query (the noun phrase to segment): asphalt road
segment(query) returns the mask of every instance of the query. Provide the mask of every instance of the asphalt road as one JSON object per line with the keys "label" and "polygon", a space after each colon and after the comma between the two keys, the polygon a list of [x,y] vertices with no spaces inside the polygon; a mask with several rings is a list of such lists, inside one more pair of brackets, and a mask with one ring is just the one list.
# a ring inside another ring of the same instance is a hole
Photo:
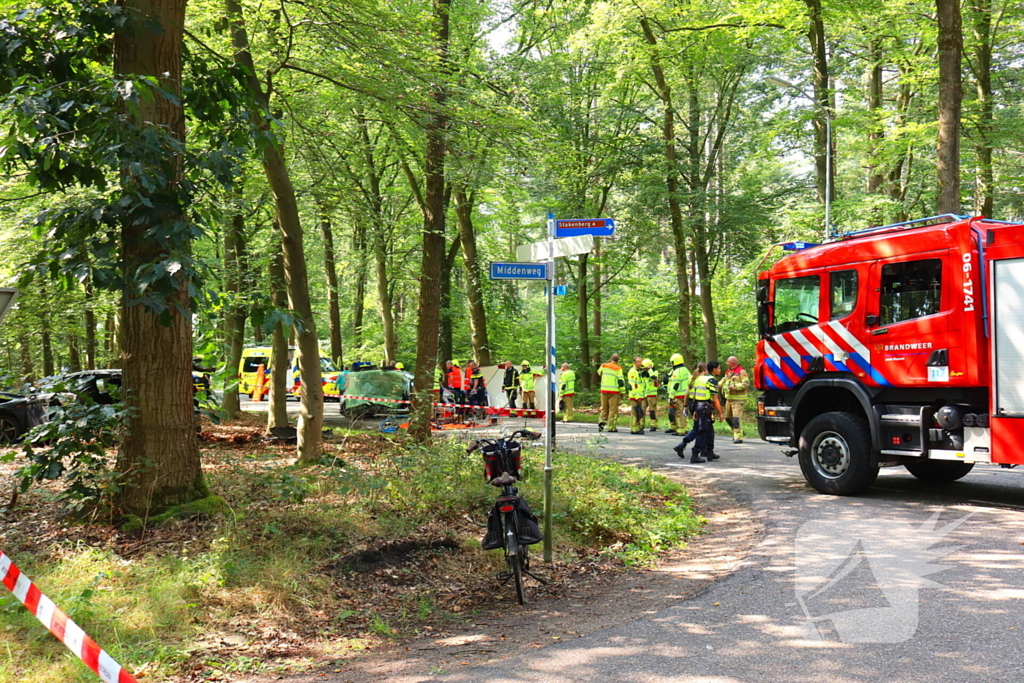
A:
{"label": "asphalt road", "polygon": [[755,681],[852,683],[866,681],[988,682],[1024,680],[1020,642],[1024,634],[1024,472],[981,465],[960,482],[938,486],[921,483],[902,468],[885,469],[870,492],[854,499],[823,496],[806,487],[795,460],[784,456],[779,448],[758,442],[735,445],[719,436],[717,451],[723,458],[714,464],[689,465],[672,453],[674,438],[659,432],[641,436],[619,433],[598,437],[592,425],[559,425],[561,441],[568,448],[598,447],[602,456],[646,465],[683,479],[705,477],[746,504],[765,523],[765,536],[742,567],[698,597],[627,624],[483,666],[434,679],[440,681],[596,681],[716,683]]}

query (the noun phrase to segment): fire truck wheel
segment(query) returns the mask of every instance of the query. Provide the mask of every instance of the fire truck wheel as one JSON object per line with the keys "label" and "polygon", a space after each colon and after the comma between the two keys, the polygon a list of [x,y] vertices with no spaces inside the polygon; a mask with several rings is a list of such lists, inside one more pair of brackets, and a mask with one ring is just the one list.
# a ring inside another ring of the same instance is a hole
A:
{"label": "fire truck wheel", "polygon": [[805,479],[820,492],[833,495],[855,495],[867,489],[878,476],[878,468],[872,465],[870,455],[870,429],[863,418],[846,412],[830,412],[816,416],[806,425],[801,434],[799,444],[799,463]]}
{"label": "fire truck wheel", "polygon": [[974,468],[974,463],[970,463],[955,461],[928,460],[906,462],[904,465],[909,472],[922,481],[939,483],[955,481],[967,475]]}

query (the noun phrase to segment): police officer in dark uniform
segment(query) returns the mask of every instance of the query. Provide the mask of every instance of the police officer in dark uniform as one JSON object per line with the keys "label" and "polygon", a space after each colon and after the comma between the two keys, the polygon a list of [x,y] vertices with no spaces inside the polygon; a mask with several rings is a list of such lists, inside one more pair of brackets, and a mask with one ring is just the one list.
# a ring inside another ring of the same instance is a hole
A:
{"label": "police officer in dark uniform", "polygon": [[702,463],[716,460],[720,457],[713,452],[714,442],[714,416],[716,410],[719,417],[723,414],[717,388],[717,376],[721,374],[720,364],[716,361],[712,361],[707,364],[706,373],[694,378],[689,391],[690,407],[694,420],[693,428],[674,449],[679,456],[683,458],[686,445],[695,441],[690,460],[691,463]]}

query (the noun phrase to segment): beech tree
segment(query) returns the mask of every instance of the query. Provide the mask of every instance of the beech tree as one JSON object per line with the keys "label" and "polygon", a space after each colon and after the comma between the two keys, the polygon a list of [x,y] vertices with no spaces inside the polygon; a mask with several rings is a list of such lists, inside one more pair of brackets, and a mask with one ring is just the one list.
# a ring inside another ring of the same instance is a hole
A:
{"label": "beech tree", "polygon": [[[36,271],[47,270],[52,277],[83,280],[92,285],[121,292],[120,340],[107,336],[121,352],[123,398],[130,417],[115,465],[122,477],[116,495],[122,511],[142,514],[207,495],[196,444],[191,385],[193,268],[190,245],[200,231],[187,209],[197,185],[182,173],[186,155],[182,79],[182,34],[185,0],[127,1],[118,5],[43,3],[17,13],[0,34],[0,91],[10,93],[2,112],[11,123],[1,160],[9,172],[27,168],[29,182],[42,191],[56,193],[54,200],[35,220],[49,231],[33,261]],[[111,71],[105,76],[94,67],[105,60]],[[206,162],[191,157],[195,170],[209,167]],[[83,191],[59,195],[73,187]]]}

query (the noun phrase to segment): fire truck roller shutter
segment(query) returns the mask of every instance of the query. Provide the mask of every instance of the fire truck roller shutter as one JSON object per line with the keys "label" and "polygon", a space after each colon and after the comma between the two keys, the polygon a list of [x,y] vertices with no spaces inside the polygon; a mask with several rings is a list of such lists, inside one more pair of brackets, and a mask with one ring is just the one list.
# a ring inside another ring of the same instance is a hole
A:
{"label": "fire truck roller shutter", "polygon": [[992,337],[992,363],[993,373],[991,431],[992,462],[1016,464],[1024,461],[1020,445],[1024,439],[1024,257],[992,261],[993,298]]}

